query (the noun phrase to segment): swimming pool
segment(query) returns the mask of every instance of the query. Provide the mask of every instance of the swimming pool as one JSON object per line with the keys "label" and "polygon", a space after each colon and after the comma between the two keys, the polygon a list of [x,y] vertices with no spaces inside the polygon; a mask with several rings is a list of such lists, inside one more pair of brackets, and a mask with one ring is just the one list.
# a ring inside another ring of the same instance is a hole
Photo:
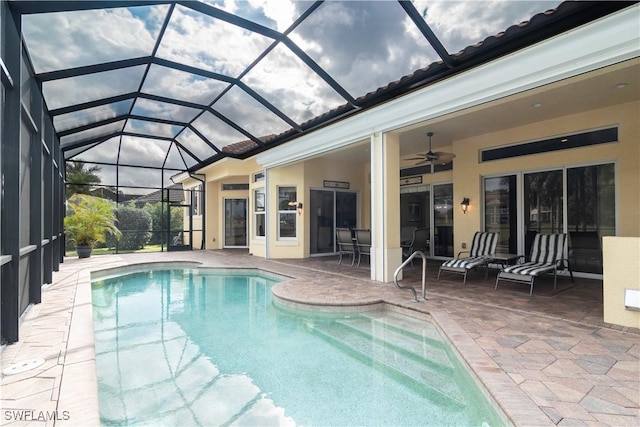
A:
{"label": "swimming pool", "polygon": [[500,425],[504,423],[432,323],[384,310],[361,313],[324,314],[298,311],[277,306],[272,302],[270,288],[279,279],[253,270],[172,269],[139,272],[93,281],[92,288],[96,357],[101,422],[105,425],[122,424],[159,425],[439,425]]}

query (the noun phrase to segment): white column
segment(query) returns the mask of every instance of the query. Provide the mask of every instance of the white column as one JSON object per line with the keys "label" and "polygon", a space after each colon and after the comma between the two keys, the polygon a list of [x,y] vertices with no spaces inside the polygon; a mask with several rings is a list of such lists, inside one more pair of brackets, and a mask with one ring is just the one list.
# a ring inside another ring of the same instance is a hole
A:
{"label": "white column", "polygon": [[372,245],[371,279],[376,281],[387,282],[393,281],[393,274],[402,261],[402,253],[400,245],[400,208],[399,185],[399,135],[394,133],[376,133],[371,136],[371,199],[373,240]]}

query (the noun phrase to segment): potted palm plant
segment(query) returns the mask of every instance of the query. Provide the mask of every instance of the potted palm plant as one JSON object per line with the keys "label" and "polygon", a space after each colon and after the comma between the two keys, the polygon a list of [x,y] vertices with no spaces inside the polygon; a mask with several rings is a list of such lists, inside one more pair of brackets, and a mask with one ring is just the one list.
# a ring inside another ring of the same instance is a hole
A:
{"label": "potted palm plant", "polygon": [[117,223],[115,212],[111,203],[104,199],[82,194],[77,194],[67,201],[68,213],[64,220],[65,232],[68,238],[72,241],[76,243],[76,249],[79,258],[86,258],[90,256],[93,248],[96,243],[100,242],[104,243],[107,234],[113,234],[117,239],[122,235],[116,224]]}

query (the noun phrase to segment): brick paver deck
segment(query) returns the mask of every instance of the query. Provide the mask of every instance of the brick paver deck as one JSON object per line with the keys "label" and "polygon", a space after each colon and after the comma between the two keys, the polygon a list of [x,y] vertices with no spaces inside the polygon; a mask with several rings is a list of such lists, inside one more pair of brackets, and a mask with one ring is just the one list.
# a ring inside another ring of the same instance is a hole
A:
{"label": "brick paver deck", "polygon": [[[410,292],[394,286],[370,281],[368,266],[354,267],[338,264],[335,257],[300,260],[263,260],[249,255],[244,251],[207,251],[201,252],[97,256],[82,260],[69,257],[54,276],[54,283],[43,288],[43,302],[30,308],[21,321],[19,343],[3,347],[0,357],[3,372],[10,365],[32,359],[44,359],[44,365],[18,375],[1,375],[1,425],[99,425],[89,280],[91,271],[140,263],[190,261],[206,266],[259,268],[288,276],[293,279],[274,285],[273,293],[281,302],[318,309],[337,307],[381,305],[433,318],[514,425],[640,425],[640,330],[606,325],[602,319],[602,282],[577,278],[573,285],[568,278],[559,278],[559,292],[554,293],[549,282],[537,282],[532,298],[528,294],[528,287],[506,284],[494,290],[495,271],[485,282],[483,273],[471,273],[464,287],[460,276],[445,276],[436,282],[438,262],[428,262],[427,301],[409,303]],[[420,291],[420,262],[406,271],[402,285],[410,284]]]}

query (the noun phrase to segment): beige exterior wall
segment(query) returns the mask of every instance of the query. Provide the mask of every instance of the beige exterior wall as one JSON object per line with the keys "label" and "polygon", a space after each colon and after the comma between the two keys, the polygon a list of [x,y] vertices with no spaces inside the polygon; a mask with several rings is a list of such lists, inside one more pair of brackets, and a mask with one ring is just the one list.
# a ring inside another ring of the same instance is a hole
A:
{"label": "beige exterior wall", "polygon": [[305,219],[306,215],[300,214],[296,214],[296,239],[278,239],[278,186],[297,187],[297,202],[303,203],[303,208],[308,205],[307,192],[305,192],[304,163],[297,163],[297,164],[276,168],[268,171],[267,206],[268,213],[267,218],[267,242],[270,258],[303,258],[306,245],[306,241],[304,229]]}
{"label": "beige exterior wall", "polygon": [[608,236],[603,238],[603,266],[604,322],[629,327],[640,328],[640,311],[636,311],[625,309],[625,289],[632,289],[640,291],[640,237],[618,237]]}
{"label": "beige exterior wall", "polygon": [[[253,174],[262,170],[253,159],[245,160],[225,159],[197,172],[205,175],[206,219],[205,241],[206,249],[222,249],[224,245],[224,206],[223,199],[228,198],[245,198],[249,199],[247,219],[251,221],[253,207],[250,198],[251,190],[244,190],[222,191],[222,184],[250,184]],[[251,251],[251,234],[248,234],[248,243]]]}

